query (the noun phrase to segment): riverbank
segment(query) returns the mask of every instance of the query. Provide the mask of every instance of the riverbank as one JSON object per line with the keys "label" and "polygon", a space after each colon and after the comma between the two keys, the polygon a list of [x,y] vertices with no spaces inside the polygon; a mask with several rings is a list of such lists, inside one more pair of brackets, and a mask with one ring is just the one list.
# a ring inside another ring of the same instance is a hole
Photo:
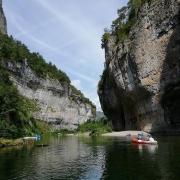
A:
{"label": "riverbank", "polygon": [[146,135],[150,135],[149,134],[143,131],[138,131],[128,130],[130,131],[125,131],[113,132],[102,134],[102,136],[109,137],[125,137],[129,135],[133,136],[137,136],[138,134],[143,133],[146,137]]}
{"label": "riverbank", "polygon": [[[144,136],[146,136],[150,134],[143,131],[127,130],[129,131],[122,131],[114,132],[116,131],[101,134],[98,136],[109,137],[121,137],[123,138],[129,136],[129,135],[133,137],[134,136],[138,136],[138,134],[143,133]],[[67,132],[66,136],[73,136],[82,137],[80,136],[86,137],[91,136],[91,132],[84,132],[82,133],[81,132],[74,134],[70,133],[69,135]]]}
{"label": "riverbank", "polygon": [[[135,131],[131,130],[129,131],[125,131],[113,132],[98,134],[99,136],[108,137],[120,137],[124,138],[128,136],[129,135],[133,136],[137,136],[139,133],[143,133],[145,136],[149,134],[148,133],[141,131]],[[21,138],[17,139],[8,139],[0,138],[0,148],[5,147],[17,146],[21,146],[28,143],[29,145],[29,142],[32,143],[32,141],[25,141]],[[92,135],[90,131],[88,132],[84,132],[74,133],[76,134],[71,133],[63,134],[66,136],[70,136],[87,137],[92,136]],[[63,135],[59,133],[58,133],[58,135]]]}
{"label": "riverbank", "polygon": [[5,147],[16,146],[20,146],[24,145],[24,142],[22,138],[16,139],[10,139],[0,138],[0,148]]}

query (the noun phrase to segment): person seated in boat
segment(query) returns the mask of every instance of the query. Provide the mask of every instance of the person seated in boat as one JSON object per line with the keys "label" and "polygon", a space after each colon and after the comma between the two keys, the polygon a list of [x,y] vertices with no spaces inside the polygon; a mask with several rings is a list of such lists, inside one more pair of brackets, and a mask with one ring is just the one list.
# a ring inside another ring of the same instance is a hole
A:
{"label": "person seated in boat", "polygon": [[139,133],[137,137],[138,140],[144,140],[144,138],[143,133]]}
{"label": "person seated in boat", "polygon": [[149,134],[149,135],[146,136],[145,140],[148,141],[154,142],[155,141],[153,137]]}
{"label": "person seated in boat", "polygon": [[149,141],[154,142],[155,141],[153,137],[152,139],[152,136],[150,136]]}

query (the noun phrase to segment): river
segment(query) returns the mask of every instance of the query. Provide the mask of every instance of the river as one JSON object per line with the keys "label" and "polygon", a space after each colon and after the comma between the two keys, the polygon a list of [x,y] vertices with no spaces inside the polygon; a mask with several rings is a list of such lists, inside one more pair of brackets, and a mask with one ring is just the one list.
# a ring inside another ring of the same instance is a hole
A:
{"label": "river", "polygon": [[180,180],[180,137],[161,137],[157,138],[159,143],[158,146],[152,145],[132,145],[131,143],[127,142],[120,138],[105,137],[95,138],[83,137],[85,138],[71,137],[46,136],[42,139],[42,143],[47,143],[50,145],[46,147],[40,147],[32,146],[0,149],[0,180],[15,180],[13,179],[22,180],[96,180],[100,179],[115,180]]}

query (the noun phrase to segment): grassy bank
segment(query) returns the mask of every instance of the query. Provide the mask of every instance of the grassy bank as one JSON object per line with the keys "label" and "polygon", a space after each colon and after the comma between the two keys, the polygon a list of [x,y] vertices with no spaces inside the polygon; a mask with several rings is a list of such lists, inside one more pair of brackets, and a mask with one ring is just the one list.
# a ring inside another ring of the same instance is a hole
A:
{"label": "grassy bank", "polygon": [[23,139],[19,138],[20,139],[13,139],[15,140],[11,139],[0,138],[0,148],[3,147],[16,146],[20,146],[24,144]]}
{"label": "grassy bank", "polygon": [[[35,125],[34,127],[33,125],[33,131],[31,131],[27,129],[27,132],[17,136],[15,136],[15,134],[10,135],[6,133],[6,136],[2,137],[1,135],[0,140],[0,148],[4,147],[17,146],[21,146],[25,144],[31,144],[35,142],[33,141],[23,141],[23,137],[26,136],[35,136],[35,134],[42,134],[40,135],[45,134],[51,132],[52,132],[52,130],[51,126],[47,124],[48,123],[42,121],[36,120]],[[1,132],[0,134],[2,134]],[[6,130],[7,132],[7,129]]]}
{"label": "grassy bank", "polygon": [[[79,125],[79,127],[75,130],[72,131],[67,129],[62,129],[57,131],[53,131],[50,126],[46,123],[41,121],[36,121],[36,127],[38,134],[46,134],[48,133],[53,134],[57,134],[61,136],[65,136],[69,134],[76,134],[84,136],[85,135],[95,136],[99,136],[105,133],[112,132],[112,130],[111,123],[105,119],[103,118],[102,118],[98,120],[89,120],[83,124]],[[16,139],[14,139],[0,138],[0,148],[2,147],[17,146],[24,145],[24,142],[22,138]],[[34,134],[29,135],[32,136],[34,136]]]}

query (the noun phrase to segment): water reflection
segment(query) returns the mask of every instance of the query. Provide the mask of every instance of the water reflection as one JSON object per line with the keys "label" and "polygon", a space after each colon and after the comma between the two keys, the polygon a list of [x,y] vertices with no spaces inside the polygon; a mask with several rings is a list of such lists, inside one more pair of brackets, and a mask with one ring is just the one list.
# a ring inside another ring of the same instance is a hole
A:
{"label": "water reflection", "polygon": [[111,149],[111,147],[107,149],[106,164],[104,172],[101,179],[129,179],[133,179],[138,177],[137,175],[141,175],[139,177],[138,179],[143,179],[141,180],[148,179],[153,179],[152,176],[155,179],[159,179],[160,177],[158,169],[159,169],[158,163],[155,161],[156,157],[152,157],[152,154],[156,154],[154,153],[157,152],[157,147],[152,147],[141,145],[139,145],[120,143],[119,144],[115,143]]}
{"label": "water reflection", "polygon": [[[88,145],[78,138],[74,137],[61,138],[55,137],[47,137],[41,142],[45,142],[50,145],[47,147],[34,147],[22,148],[7,150],[9,149],[0,150],[0,178],[1,180],[14,178],[19,179],[28,179],[32,180],[41,179],[66,179],[100,179],[103,170],[102,168],[104,163],[105,157],[105,150],[104,146],[97,146],[96,144],[92,145]],[[91,141],[94,142],[94,140]]]}
{"label": "water reflection", "polygon": [[180,137],[162,138],[158,138],[159,146],[151,145],[134,145],[120,138],[88,138],[66,137],[67,138],[47,136],[41,142],[50,145],[47,147],[36,147],[32,146],[20,148],[10,148],[0,149],[0,180],[14,179],[23,180],[40,180],[44,179],[49,180],[49,179],[68,180],[92,180],[104,179],[111,180],[125,180],[129,179],[144,180],[178,180],[180,176]]}
{"label": "water reflection", "polygon": [[158,147],[158,145],[143,144],[132,144],[133,148],[137,149],[139,152],[140,153],[142,154],[144,151],[150,153],[150,154],[154,154],[157,153]]}

